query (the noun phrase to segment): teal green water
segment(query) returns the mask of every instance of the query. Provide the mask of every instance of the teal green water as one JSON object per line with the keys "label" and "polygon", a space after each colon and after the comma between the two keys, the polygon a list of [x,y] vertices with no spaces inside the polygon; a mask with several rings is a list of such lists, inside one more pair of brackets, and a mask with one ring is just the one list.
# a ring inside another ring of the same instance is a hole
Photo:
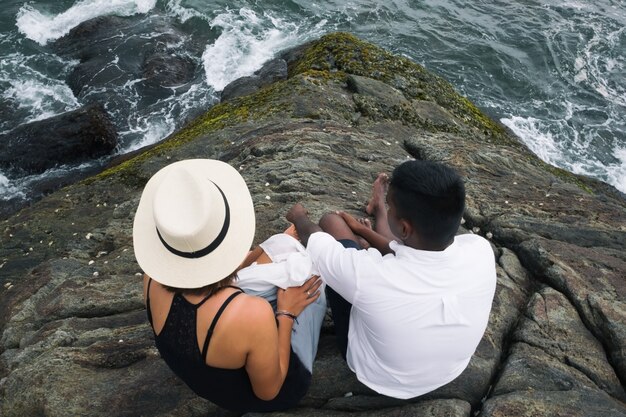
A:
{"label": "teal green water", "polygon": [[[203,46],[204,53],[195,57],[204,70],[205,77],[186,93],[159,100],[148,108],[142,106],[143,99],[131,88],[110,92],[94,91],[91,98],[104,99],[114,92],[130,103],[130,115],[112,112],[122,137],[120,154],[161,139],[200,109],[215,103],[218,92],[230,81],[253,72],[277,52],[332,31],[347,31],[412,59],[441,75],[488,113],[508,126],[536,153],[546,161],[574,172],[596,177],[626,192],[626,7],[625,1],[599,0],[595,2],[545,0],[502,1],[414,0],[378,2],[366,0],[342,1],[311,1],[98,0],[24,1],[5,0],[0,15],[0,132],[9,130],[19,124],[44,118],[85,104],[73,95],[64,81],[75,63],[65,61],[54,54],[48,44],[81,22],[97,16],[111,14],[141,18],[157,13],[166,15],[192,39]],[[9,178],[0,174],[0,198],[19,193],[32,179]]]}

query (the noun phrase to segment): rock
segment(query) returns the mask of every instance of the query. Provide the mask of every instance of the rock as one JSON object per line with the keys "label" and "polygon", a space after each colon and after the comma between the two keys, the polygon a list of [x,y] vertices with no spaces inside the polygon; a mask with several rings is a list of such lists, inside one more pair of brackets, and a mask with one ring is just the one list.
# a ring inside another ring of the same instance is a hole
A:
{"label": "rock", "polygon": [[278,55],[289,67],[289,77],[246,96],[237,96],[212,108],[162,143],[122,160],[103,173],[55,192],[1,223],[0,246],[0,413],[7,417],[45,414],[49,416],[80,415],[231,416],[190,392],[157,357],[141,298],[140,271],[132,252],[132,220],[142,190],[149,177],[168,163],[189,158],[219,158],[240,170],[250,188],[257,217],[256,244],[288,226],[283,216],[290,205],[301,200],[314,220],[330,210],[342,209],[360,216],[377,172],[388,172],[407,158],[436,159],[450,164],[464,176],[468,195],[462,231],[489,235],[497,260],[498,285],[487,330],[467,368],[456,380],[424,396],[405,401],[383,397],[361,384],[336,351],[332,326],[326,322],[322,335],[310,390],[299,406],[273,416],[417,415],[450,416],[535,416],[539,415],[624,416],[623,396],[626,310],[624,306],[625,257],[621,237],[626,219],[626,201],[608,186],[554,169],[538,160],[506,130],[483,114],[442,80],[420,66],[346,34],[338,32]]}
{"label": "rock", "polygon": [[68,34],[58,39],[51,44],[52,48],[59,54],[73,57],[81,60],[93,56],[98,55],[98,51],[94,48],[94,44],[102,42],[113,33],[120,34],[129,26],[130,19],[110,15],[108,16],[100,16],[86,21],[71,29]]}
{"label": "rock", "polygon": [[227,101],[230,99],[251,94],[259,90],[259,86],[260,82],[256,75],[243,77],[233,81],[226,86],[220,94],[220,101],[223,102]]}
{"label": "rock", "polygon": [[228,84],[223,90],[220,97],[222,102],[230,100],[234,98],[251,94],[266,86],[287,78],[287,62],[283,59],[277,58],[267,62],[251,76],[242,77]]}
{"label": "rock", "polygon": [[607,352],[608,358],[615,368],[623,384],[626,379],[626,330],[624,324],[626,316],[626,289],[625,280],[626,262],[623,251],[614,251],[607,249],[585,248],[567,243],[537,238],[520,244],[520,257],[529,268],[536,273],[540,271],[544,281],[565,295],[574,306],[587,326],[602,342]]}
{"label": "rock", "polygon": [[17,126],[16,121],[20,119],[16,116],[20,113],[19,112],[17,104],[15,100],[11,100],[6,98],[0,98],[0,132],[13,129]]}
{"label": "rock", "polygon": [[[367,411],[359,408],[358,416],[367,417],[374,417],[382,415],[392,417],[470,417],[471,408],[468,404],[458,400],[433,400],[418,404],[411,404]],[[271,414],[277,417],[291,417],[302,416],[325,417],[346,417],[355,415],[355,413],[336,411],[332,409],[323,409],[321,410],[304,408],[292,411],[273,413]],[[266,414],[252,413],[246,413],[245,417],[258,417]],[[351,397],[345,398],[350,402]]]}
{"label": "rock", "polygon": [[337,349],[334,336],[322,335],[314,367],[313,378],[311,386],[308,393],[302,401],[302,406],[316,407],[320,407],[327,403],[328,399],[344,398],[345,395],[368,395],[376,394],[357,380],[354,374],[350,371],[345,362],[337,353]]}
{"label": "rock", "polygon": [[347,86],[350,91],[357,94],[372,97],[378,102],[384,102],[390,106],[401,106],[409,104],[407,100],[401,92],[385,83],[371,78],[354,75],[349,75],[347,78]]}
{"label": "rock", "polygon": [[600,391],[590,390],[583,390],[579,391],[558,391],[554,392],[542,391],[516,392],[492,398],[487,400],[480,415],[486,417],[504,417],[513,416],[524,417],[547,416],[590,417],[623,417],[626,413],[626,407],[620,402],[612,398],[607,394]]}
{"label": "rock", "polygon": [[574,389],[590,389],[601,390],[624,402],[626,395],[614,370],[608,362],[602,345],[584,325],[574,308],[564,295],[551,288],[544,288],[533,296],[524,318],[513,336],[514,344],[510,355],[506,361],[504,369],[494,389],[495,396],[515,391],[541,390],[552,391],[568,391]]}
{"label": "rock", "polygon": [[[111,94],[111,89],[132,83],[148,101],[145,105],[173,93],[167,87],[182,86],[200,75],[196,60],[190,58],[200,53],[198,46],[190,42],[184,34],[175,27],[173,23],[164,16],[152,15],[145,17],[130,17],[102,16],[83,22],[50,46],[60,55],[80,60],[68,77],[68,84],[76,96],[80,98],[95,94]],[[124,108],[125,103],[120,102],[118,107]],[[115,101],[108,97],[107,102]],[[121,50],[131,53],[121,53]]]}
{"label": "rock", "polygon": [[74,164],[108,155],[115,147],[117,143],[117,134],[113,125],[103,107],[97,104],[91,104],[78,109],[47,119],[22,125],[5,134],[0,136],[0,141],[3,145],[0,151],[0,168],[7,171],[23,174],[41,173],[48,169],[66,164]]}
{"label": "rock", "polygon": [[460,131],[463,125],[450,113],[434,102],[423,100],[408,100],[402,92],[386,83],[371,78],[354,75],[348,75],[347,80],[348,89],[354,93],[353,98],[356,105],[356,110],[363,116],[375,121],[383,119],[401,121],[402,123],[416,125],[425,128],[430,131]]}
{"label": "rock", "polygon": [[186,83],[193,79],[196,66],[194,62],[181,56],[175,55],[165,49],[165,50],[153,53],[146,57],[142,65],[142,75],[150,85],[162,87],[175,87]]}
{"label": "rock", "polygon": [[279,58],[275,58],[267,62],[258,70],[254,73],[263,81],[263,85],[267,85],[275,83],[275,82],[287,79],[288,75],[288,69],[287,62],[283,59]]}

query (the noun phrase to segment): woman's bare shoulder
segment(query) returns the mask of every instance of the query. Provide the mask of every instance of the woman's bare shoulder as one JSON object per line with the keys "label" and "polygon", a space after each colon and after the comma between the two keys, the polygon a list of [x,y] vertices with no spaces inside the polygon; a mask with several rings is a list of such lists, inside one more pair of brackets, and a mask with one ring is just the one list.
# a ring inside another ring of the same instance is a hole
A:
{"label": "woman's bare shoulder", "polygon": [[273,309],[268,301],[261,297],[251,295],[243,293],[239,298],[239,308],[245,311],[244,316],[249,319],[253,320],[258,319],[265,320],[269,317],[274,317],[273,313]]}

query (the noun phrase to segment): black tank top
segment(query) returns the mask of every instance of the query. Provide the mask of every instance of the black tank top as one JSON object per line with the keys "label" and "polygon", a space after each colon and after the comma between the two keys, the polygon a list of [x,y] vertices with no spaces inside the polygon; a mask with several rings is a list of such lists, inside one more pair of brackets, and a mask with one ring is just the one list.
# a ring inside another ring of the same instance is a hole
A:
{"label": "black tank top", "polygon": [[[197,309],[211,297],[209,296],[196,304],[189,303],[179,292],[175,294],[164,326],[159,335],[155,335],[156,346],[168,366],[198,395],[225,409],[242,412],[263,412],[281,410],[295,406],[306,393],[311,382],[311,374],[303,365],[297,356],[291,351],[287,375],[279,393],[273,400],[265,401],[255,396],[250,380],[244,367],[237,369],[228,369],[213,367],[206,364],[206,356],[213,331],[223,311],[234,298],[244,291],[234,286],[239,290],[231,295],[221,306],[210,325],[202,351],[198,347],[196,330],[197,320]],[[148,318],[154,330],[150,305],[150,280],[148,285],[147,308]]]}

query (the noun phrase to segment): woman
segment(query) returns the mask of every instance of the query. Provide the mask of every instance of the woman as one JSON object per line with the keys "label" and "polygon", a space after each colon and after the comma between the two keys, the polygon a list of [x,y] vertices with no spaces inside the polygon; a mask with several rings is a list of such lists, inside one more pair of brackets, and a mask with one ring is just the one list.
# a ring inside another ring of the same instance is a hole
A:
{"label": "woman", "polygon": [[[169,367],[197,394],[224,408],[240,412],[280,410],[294,406],[305,394],[310,383],[313,358],[299,358],[291,347],[293,326],[298,327],[298,337],[316,346],[324,306],[320,305],[320,280],[315,275],[299,286],[274,291],[277,310],[273,309],[268,300],[245,292],[236,286],[236,271],[243,261],[250,264],[261,252],[255,251],[246,259],[256,229],[252,200],[243,178],[230,165],[216,160],[197,159],[177,162],[162,169],[151,178],[144,189],[134,221],[133,237],[136,259],[144,271],[144,295],[149,319],[154,331],[156,346]],[[300,315],[312,303],[316,303],[313,315]]]}

